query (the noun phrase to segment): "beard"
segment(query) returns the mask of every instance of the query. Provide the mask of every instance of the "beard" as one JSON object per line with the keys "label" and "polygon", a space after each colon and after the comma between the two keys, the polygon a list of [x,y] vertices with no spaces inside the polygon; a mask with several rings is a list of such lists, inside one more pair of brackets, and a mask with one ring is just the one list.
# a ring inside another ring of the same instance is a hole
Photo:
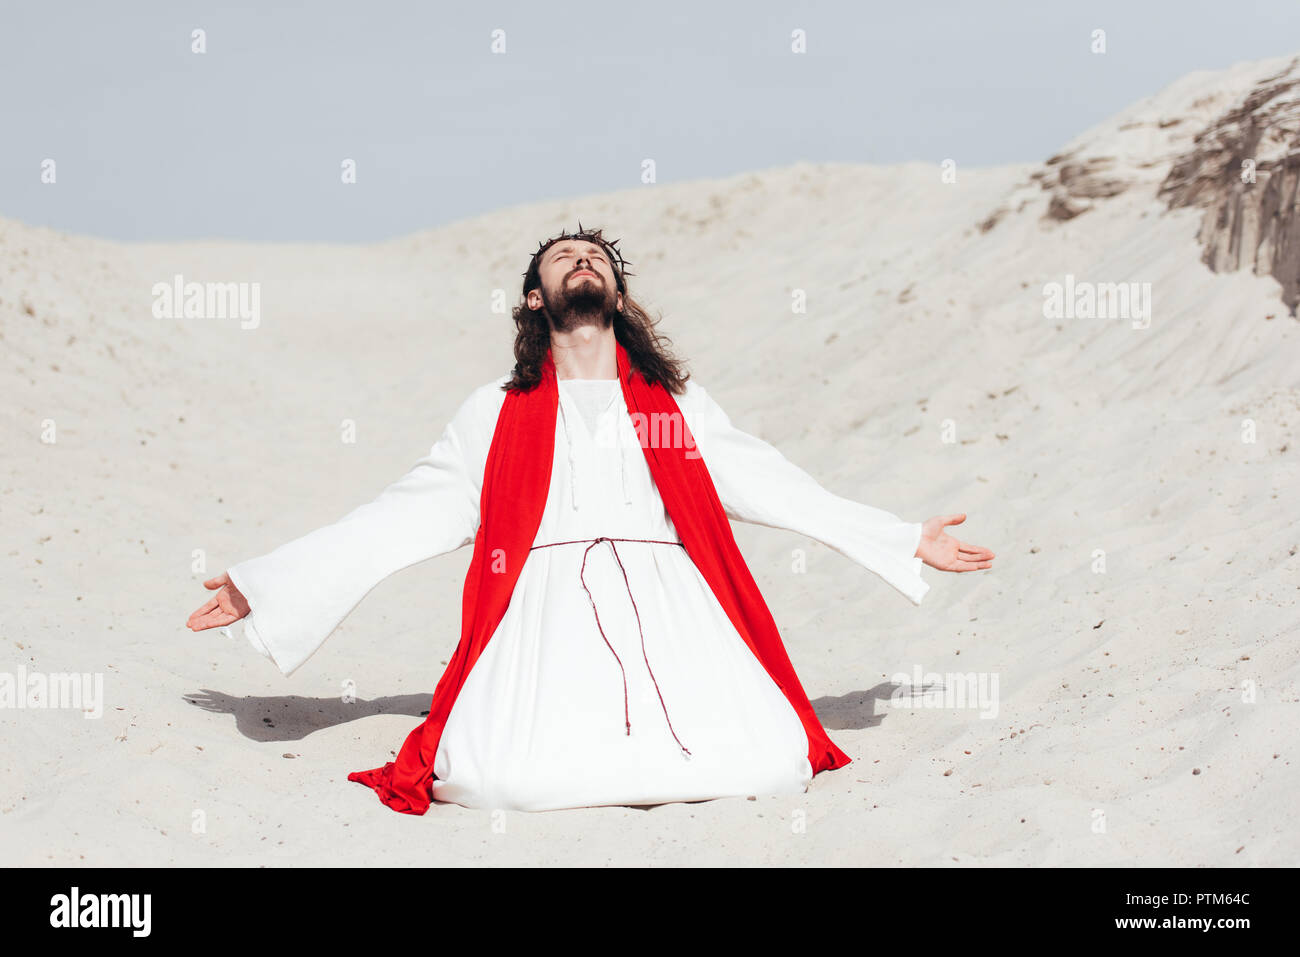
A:
{"label": "beard", "polygon": [[608,287],[603,279],[581,279],[570,283],[567,276],[558,292],[549,291],[543,286],[541,290],[545,312],[554,331],[565,333],[590,324],[601,330],[610,327],[619,313],[617,309],[616,290]]}

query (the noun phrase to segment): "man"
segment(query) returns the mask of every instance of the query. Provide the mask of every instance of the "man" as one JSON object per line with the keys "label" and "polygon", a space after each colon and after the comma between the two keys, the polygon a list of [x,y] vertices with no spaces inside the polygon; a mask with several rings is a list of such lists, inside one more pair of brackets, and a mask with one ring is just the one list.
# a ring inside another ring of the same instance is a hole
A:
{"label": "man", "polygon": [[958,541],[943,530],[966,516],[939,516],[918,524],[831,494],[766,443],[735,428],[705,390],[683,373],[649,318],[627,292],[625,264],[614,243],[580,227],[539,246],[525,273],[512,372],[473,391],[427,456],[377,498],[339,520],[204,583],[217,591],[188,621],[194,631],[244,620],[248,640],[288,675],[310,656],[372,587],[400,568],[475,542],[464,591],[461,641],[439,683],[426,721],[411,732],[394,762],[352,775],[396,811],[421,814],[436,800],[472,807],[535,810],[614,804],[636,805],[805,790],[813,775],[850,761],[821,728],[785,651],[774,622],[735,544],[727,519],[792,529],[826,544],[877,574],[918,605],[929,586],[918,575],[920,564],[958,573],[991,566],[993,552]]}

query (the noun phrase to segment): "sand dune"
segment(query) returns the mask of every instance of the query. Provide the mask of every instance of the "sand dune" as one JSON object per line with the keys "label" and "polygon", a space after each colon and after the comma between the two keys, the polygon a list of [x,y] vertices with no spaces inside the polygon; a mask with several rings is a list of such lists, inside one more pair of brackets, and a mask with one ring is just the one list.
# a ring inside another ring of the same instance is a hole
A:
{"label": "sand dune", "polygon": [[[1300,523],[1295,502],[1300,396],[1300,331],[1283,282],[1297,194],[1284,165],[1300,148],[1285,102],[1300,66],[1289,57],[1191,75],[1077,138],[1045,162],[967,170],[947,184],[935,165],[810,164],[515,208],[373,246],[110,243],[0,220],[4,571],[3,671],[103,674],[102,717],[74,708],[1,708],[0,840],[10,863],[116,865],[395,863],[1066,865],[1070,864],[1279,865],[1300,863],[1300,837],[1291,814],[1300,777],[1294,745],[1300,724]],[[510,370],[511,320],[493,307],[495,289],[512,305],[536,241],[580,220],[623,240],[633,289],[736,424],[770,441],[834,492],[917,519],[958,510],[971,517],[955,532],[999,554],[990,573],[923,573],[933,587],[918,609],[832,550],[782,531],[736,525],[737,538],[777,620],[804,685],[836,742],[855,760],[799,797],[504,815],[439,805],[422,819],[394,814],[345,774],[376,766],[417,722],[456,640],[467,548],[400,572],[380,585],[291,680],[250,650],[236,627],[193,635],[183,626],[209,576],[339,517],[376,494],[425,453],[468,390]],[[154,286],[180,275],[189,281],[260,284],[259,319],[156,317]],[[895,675],[915,671],[996,675],[997,716],[966,707],[894,707]],[[1045,285],[1149,283],[1149,316],[1045,317]],[[1242,112],[1267,120],[1257,184],[1239,184]],[[807,550],[807,573],[791,572],[792,550]],[[1289,207],[1258,199],[1271,180]],[[344,420],[356,423],[356,443],[339,440]],[[791,312],[795,290],[806,292],[807,313]]]}

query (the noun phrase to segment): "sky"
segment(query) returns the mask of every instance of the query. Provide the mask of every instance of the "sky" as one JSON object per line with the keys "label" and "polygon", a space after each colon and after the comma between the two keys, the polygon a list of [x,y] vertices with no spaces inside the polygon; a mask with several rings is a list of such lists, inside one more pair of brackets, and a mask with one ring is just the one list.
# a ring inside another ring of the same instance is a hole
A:
{"label": "sky", "polygon": [[[504,207],[653,185],[642,182],[645,160],[653,160],[656,184],[722,177],[805,161],[883,164],[916,161],[978,166],[1043,160],[1075,135],[1189,72],[1300,52],[1300,4],[1292,0],[1099,0],[997,0],[642,2],[261,2],[0,0],[0,217],[77,233],[124,240],[224,239],[258,241],[373,242],[451,223]],[[1105,30],[1105,53],[1091,51],[1096,29]],[[796,29],[806,38],[805,53],[791,51]]]}

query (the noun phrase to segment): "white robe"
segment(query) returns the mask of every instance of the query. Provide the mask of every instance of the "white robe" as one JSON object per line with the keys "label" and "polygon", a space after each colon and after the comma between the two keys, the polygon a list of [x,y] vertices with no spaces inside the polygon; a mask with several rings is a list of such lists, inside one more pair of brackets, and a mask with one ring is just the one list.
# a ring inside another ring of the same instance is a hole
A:
{"label": "white robe", "polygon": [[[536,545],[597,537],[679,540],[652,478],[616,380],[561,380],[551,484],[541,525],[503,619],[468,676],[449,714],[435,758],[434,799],[475,808],[537,810],[604,805],[635,805],[747,795],[802,792],[811,780],[807,738],[797,714],[735,629],[698,569],[679,545],[615,541],[627,583],[607,541],[587,551],[585,592],[578,576],[589,544]],[[427,456],[376,498],[332,524],[227,570],[250,604],[244,634],[287,675],[311,656],[366,593],[393,572],[474,541],[484,467],[508,375],[473,391]],[[701,386],[689,379],[686,393],[676,397],[729,519],[794,530],[845,554],[918,604],[928,589],[915,556],[922,525],[832,494],[767,443],[737,429]],[[625,725],[624,675],[630,734]]]}

